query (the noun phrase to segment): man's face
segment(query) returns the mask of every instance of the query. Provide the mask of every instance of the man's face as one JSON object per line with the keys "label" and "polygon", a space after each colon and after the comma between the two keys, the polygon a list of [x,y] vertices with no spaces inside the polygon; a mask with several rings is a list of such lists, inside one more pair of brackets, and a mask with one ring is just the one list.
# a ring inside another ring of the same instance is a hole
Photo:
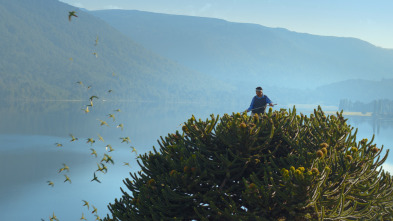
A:
{"label": "man's face", "polygon": [[256,91],[256,95],[259,97],[263,96],[262,95],[262,91],[260,90],[258,91]]}

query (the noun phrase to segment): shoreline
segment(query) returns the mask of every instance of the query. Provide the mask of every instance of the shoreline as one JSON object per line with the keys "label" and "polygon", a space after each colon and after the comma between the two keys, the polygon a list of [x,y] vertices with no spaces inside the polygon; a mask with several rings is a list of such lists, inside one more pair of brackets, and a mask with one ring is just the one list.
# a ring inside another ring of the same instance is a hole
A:
{"label": "shoreline", "polygon": [[[356,116],[369,117],[373,116],[373,113],[371,112],[348,112],[344,111],[343,114],[345,116]],[[336,111],[324,111],[324,113],[331,115],[331,114],[335,114],[338,112]]]}

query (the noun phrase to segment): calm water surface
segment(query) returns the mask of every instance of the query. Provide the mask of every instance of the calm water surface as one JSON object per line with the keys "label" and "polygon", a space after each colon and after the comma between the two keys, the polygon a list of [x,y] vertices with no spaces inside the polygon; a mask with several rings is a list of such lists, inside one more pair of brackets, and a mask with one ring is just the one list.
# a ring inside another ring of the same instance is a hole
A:
{"label": "calm water surface", "polygon": [[[96,218],[92,212],[92,205],[98,209],[98,214],[102,219],[108,212],[107,205],[122,195],[120,188],[126,189],[121,180],[130,177],[128,173],[138,171],[139,167],[136,162],[136,153],[130,148],[134,146],[138,154],[144,153],[152,150],[152,146],[157,146],[157,138],[182,129],[181,124],[194,114],[196,118],[206,119],[211,114],[219,114],[243,111],[249,104],[248,100],[236,106],[223,104],[206,105],[181,103],[175,104],[163,104],[120,102],[96,102],[87,115],[82,109],[86,102],[63,102],[7,103],[0,108],[0,220],[48,220],[53,213],[61,220],[79,220],[83,214],[89,221]],[[348,123],[359,129],[358,138],[371,138],[375,133],[375,143],[379,146],[384,145],[387,149],[393,146],[393,121],[383,120],[376,120],[364,117],[350,117]],[[91,182],[93,174],[104,154],[108,153],[105,146],[109,144],[116,150],[108,154],[114,157],[115,165],[108,164],[108,173],[104,174],[100,172],[96,173],[101,183]],[[393,158],[389,157],[384,169],[393,170]],[[70,167],[69,172],[58,172],[63,167],[63,162]],[[128,137],[132,140],[129,144],[120,142],[122,137]],[[309,108],[297,109],[306,114],[313,110]],[[91,155],[91,148],[97,150],[98,158]],[[70,132],[77,137],[77,141],[71,142]],[[87,138],[93,138],[95,143],[91,145],[87,143]],[[64,182],[65,175],[71,178],[72,183]],[[89,201],[90,209],[85,206],[82,200]],[[47,181],[53,181],[54,187],[48,186]],[[114,113],[115,121],[108,116]],[[105,121],[108,125],[101,125],[101,120]],[[124,128],[116,127],[120,124],[124,124]],[[99,135],[103,137],[104,141],[99,140]],[[273,109],[287,108],[278,106]],[[56,143],[63,144],[59,148]],[[117,108],[122,111],[116,113]]]}

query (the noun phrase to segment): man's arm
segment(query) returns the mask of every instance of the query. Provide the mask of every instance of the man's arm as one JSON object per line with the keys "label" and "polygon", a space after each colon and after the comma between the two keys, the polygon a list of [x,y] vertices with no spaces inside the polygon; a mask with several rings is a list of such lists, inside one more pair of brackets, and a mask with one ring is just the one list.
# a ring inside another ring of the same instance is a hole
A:
{"label": "man's arm", "polygon": [[266,97],[266,102],[270,105],[268,106],[273,106],[273,102],[265,95]]}
{"label": "man's arm", "polygon": [[253,97],[253,98],[250,105],[248,109],[246,109],[246,112],[248,112],[252,110],[253,109],[255,97]]}

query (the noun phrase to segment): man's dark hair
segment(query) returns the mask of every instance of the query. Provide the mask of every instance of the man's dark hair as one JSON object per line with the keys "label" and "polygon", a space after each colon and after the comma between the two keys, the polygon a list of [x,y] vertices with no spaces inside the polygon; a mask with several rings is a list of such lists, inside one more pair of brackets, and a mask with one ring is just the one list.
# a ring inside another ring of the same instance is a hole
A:
{"label": "man's dark hair", "polygon": [[262,90],[262,87],[257,87],[256,90]]}

